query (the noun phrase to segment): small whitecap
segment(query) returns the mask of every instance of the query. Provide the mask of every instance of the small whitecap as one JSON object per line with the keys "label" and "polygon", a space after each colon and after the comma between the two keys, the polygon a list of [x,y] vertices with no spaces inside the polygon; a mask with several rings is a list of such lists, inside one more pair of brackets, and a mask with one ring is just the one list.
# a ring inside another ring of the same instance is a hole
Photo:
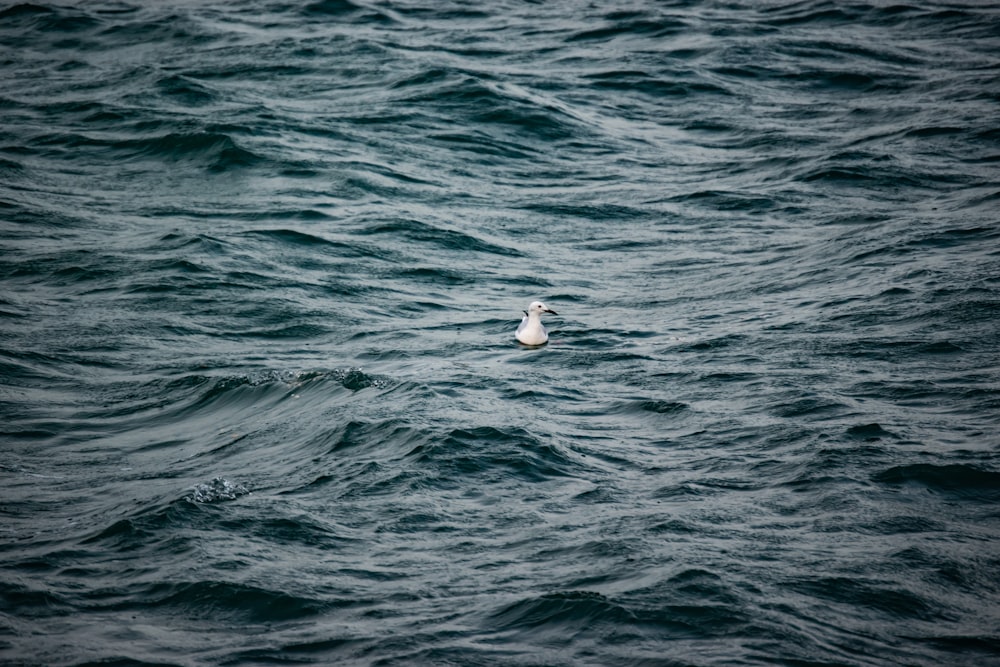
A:
{"label": "small whitecap", "polygon": [[208,482],[199,484],[194,487],[191,500],[198,503],[209,503],[222,501],[233,500],[241,496],[251,494],[250,490],[242,484],[230,481],[222,477],[217,477]]}

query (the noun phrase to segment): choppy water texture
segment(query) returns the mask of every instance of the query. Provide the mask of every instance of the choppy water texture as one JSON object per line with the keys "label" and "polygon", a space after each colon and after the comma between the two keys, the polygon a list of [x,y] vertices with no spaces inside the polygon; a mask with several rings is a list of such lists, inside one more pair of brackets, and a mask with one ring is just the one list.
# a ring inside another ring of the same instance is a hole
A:
{"label": "choppy water texture", "polygon": [[[0,348],[0,597],[0,662],[15,665],[980,665],[1000,663],[1000,339],[1000,11],[986,3],[463,2],[328,0],[259,2],[67,2],[0,5]],[[547,347],[523,349],[512,338],[522,310],[535,298],[554,308]]]}

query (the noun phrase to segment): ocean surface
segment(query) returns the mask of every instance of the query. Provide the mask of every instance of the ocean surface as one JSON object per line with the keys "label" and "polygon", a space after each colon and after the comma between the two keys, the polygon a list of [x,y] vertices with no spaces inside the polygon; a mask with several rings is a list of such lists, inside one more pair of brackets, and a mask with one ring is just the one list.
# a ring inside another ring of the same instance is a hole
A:
{"label": "ocean surface", "polygon": [[[406,0],[80,1],[0,4],[0,664],[34,666],[494,665],[543,666],[978,666],[1000,663],[1000,8],[989,2],[652,2]],[[513,339],[523,310],[536,298],[550,306],[548,345],[526,348]]]}

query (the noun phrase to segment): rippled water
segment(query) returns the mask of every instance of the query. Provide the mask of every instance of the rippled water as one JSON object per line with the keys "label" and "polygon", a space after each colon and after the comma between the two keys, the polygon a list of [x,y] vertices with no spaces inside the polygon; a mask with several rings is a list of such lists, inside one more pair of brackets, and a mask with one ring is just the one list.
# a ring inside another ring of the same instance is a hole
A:
{"label": "rippled water", "polygon": [[[1000,335],[1000,11],[984,3],[582,3],[283,2],[0,4],[0,374],[0,662],[17,665],[517,664],[522,665],[983,665],[1000,661]],[[523,309],[536,298],[551,306],[549,345],[525,349],[512,338]]]}

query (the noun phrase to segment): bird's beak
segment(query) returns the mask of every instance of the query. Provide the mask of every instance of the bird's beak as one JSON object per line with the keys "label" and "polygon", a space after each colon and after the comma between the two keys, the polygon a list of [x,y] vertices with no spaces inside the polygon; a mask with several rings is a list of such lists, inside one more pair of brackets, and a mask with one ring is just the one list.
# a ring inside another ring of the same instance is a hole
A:
{"label": "bird's beak", "polygon": [[550,314],[557,315],[559,314],[550,309],[548,309],[543,312],[546,312]]}

